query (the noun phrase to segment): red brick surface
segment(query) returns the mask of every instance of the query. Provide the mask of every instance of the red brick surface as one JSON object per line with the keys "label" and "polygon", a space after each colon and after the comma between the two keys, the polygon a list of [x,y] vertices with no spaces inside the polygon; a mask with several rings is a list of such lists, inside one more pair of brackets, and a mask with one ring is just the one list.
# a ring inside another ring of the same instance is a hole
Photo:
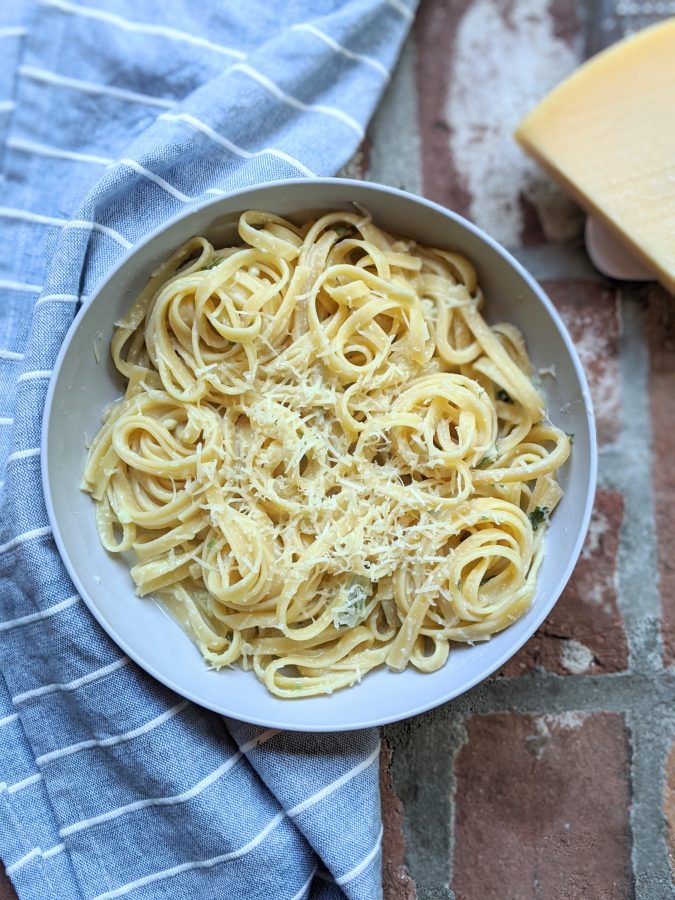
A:
{"label": "red brick surface", "polygon": [[[626,684],[625,706],[637,728],[646,727],[629,688],[646,682],[643,673],[629,673],[626,635],[617,600],[617,565],[625,499],[619,491],[606,488],[598,492],[588,538],[570,583],[546,622],[498,675],[512,677],[540,671],[581,678],[518,680],[502,686],[511,711],[470,716],[471,700],[447,707],[443,715],[452,720],[452,744],[440,728],[436,742],[414,736],[429,725],[426,717],[396,727],[443,769],[444,781],[432,767],[414,767],[415,753],[396,761],[408,797],[420,778],[429,778],[439,801],[428,818],[408,809],[408,848],[403,828],[404,811],[390,774],[391,752],[383,745],[380,782],[384,830],[382,850],[384,900],[418,900],[412,872],[424,897],[441,896],[445,885],[424,889],[430,852],[425,837],[441,816],[446,827],[452,819],[452,886],[457,900],[630,900],[637,895],[631,871],[631,749],[623,715],[596,710],[532,716],[516,710],[536,693],[539,709],[576,703],[579,691],[587,689],[586,704],[622,703],[620,685]],[[591,17],[597,4],[560,0],[422,0],[413,28],[418,133],[400,135],[415,171],[411,184],[421,184],[424,195],[468,217],[509,248],[549,244],[545,253],[531,255],[558,274],[569,257],[568,241],[581,241],[583,218],[578,208],[515,144],[512,133],[519,120],[583,58],[583,24],[576,13]],[[665,665],[675,666],[675,300],[657,287],[625,287],[626,307],[645,307],[649,360],[649,395],[642,400],[651,409],[653,474]],[[615,483],[606,461],[620,458],[622,402],[618,292],[600,281],[576,280],[543,281],[571,334],[589,379],[599,437],[603,484]],[[644,845],[655,833],[644,821],[657,822],[660,843],[666,827],[675,881],[675,742],[665,767],[647,787],[636,778],[634,815],[636,872],[645,876]],[[377,138],[374,129],[340,174],[361,179],[369,173],[369,141]],[[0,900],[17,899],[0,863]],[[490,710],[490,685],[474,694]],[[466,726],[466,741],[455,757],[456,736]],[[658,885],[669,877],[662,849]],[[450,797],[446,787],[454,770],[457,791]],[[590,682],[586,675],[627,674]],[[401,152],[394,141],[390,153]]]}
{"label": "red brick surface", "polygon": [[366,136],[358,148],[351,160],[342,168],[338,174],[340,177],[356,179],[364,179],[368,170],[369,162],[370,145],[368,136]]}
{"label": "red brick surface", "polygon": [[8,877],[5,873],[5,869],[0,861],[0,900],[17,900],[17,895]]}
{"label": "red brick surface", "polygon": [[[583,58],[585,36],[601,5],[557,0],[422,0],[415,24],[415,46],[418,129],[423,194],[470,218],[508,248],[548,244],[547,252],[530,254],[540,268],[559,280],[544,282],[575,342],[588,377],[596,414],[603,490],[599,491],[585,548],[566,591],[541,629],[499,674],[512,676],[541,670],[571,677],[563,679],[516,679],[505,687],[512,713],[490,713],[490,687],[484,692],[485,714],[467,719],[467,740],[456,757],[445,764],[456,772],[455,798],[445,798],[452,809],[454,848],[453,888],[458,900],[625,900],[638,896],[668,896],[668,866],[653,830],[669,827],[672,866],[675,855],[675,744],[666,771],[636,781],[632,802],[629,740],[622,715],[597,710],[539,717],[517,712],[525,690],[529,699],[541,687],[541,710],[551,702],[568,703],[587,687],[586,704],[594,699],[602,710],[610,691],[641,729],[657,727],[644,721],[627,688],[641,684],[643,675],[628,671],[627,640],[617,598],[619,549],[625,505],[613,465],[633,465],[637,456],[642,481],[653,473],[665,664],[675,666],[675,380],[675,301],[655,287],[620,286],[625,309],[633,319],[643,306],[647,314],[650,385],[641,402],[652,413],[653,465],[649,465],[648,435],[634,448],[622,443],[623,387],[632,376],[621,364],[622,343],[638,357],[644,349],[641,332],[621,334],[619,291],[601,280],[579,280],[569,241],[582,242],[583,215],[515,144],[512,131],[520,119]],[[427,877],[426,823],[408,815],[410,869],[420,882]],[[643,597],[623,598],[645,607],[645,622],[651,618],[650,590]],[[631,820],[634,830],[635,886],[631,869]],[[645,650],[638,638],[633,649],[640,664]],[[585,679],[585,675],[622,674],[619,678]],[[663,811],[653,793],[660,797],[663,777]],[[633,389],[625,403],[637,400]]]}
{"label": "red brick surface", "polygon": [[661,289],[655,286],[646,290],[650,357],[650,396],[653,436],[653,483],[656,514],[656,532],[658,541],[660,586],[663,615],[663,635],[665,664],[671,666],[675,665],[675,558],[673,554],[673,538],[675,531],[675,301]]}
{"label": "red brick surface", "polygon": [[582,220],[578,210],[558,187],[529,160],[513,141],[513,131],[522,117],[579,62],[581,44],[574,0],[555,0],[551,4],[519,3],[508,0],[478,3],[473,0],[427,0],[420,5],[416,23],[418,111],[424,194],[475,221],[508,247],[542,242],[547,239],[566,240],[579,234]]}
{"label": "red brick surface", "polygon": [[602,490],[597,493],[589,531],[581,556],[571,580],[552,612],[537,632],[501,671],[501,675],[514,676],[540,668],[563,675],[578,674],[596,674],[621,671],[627,667],[627,643],[621,616],[617,604],[616,570],[619,536],[624,506],[622,495],[616,491]]}
{"label": "red brick surface", "polygon": [[602,446],[615,440],[619,433],[621,410],[621,380],[619,364],[619,335],[620,327],[616,292],[597,283],[585,281],[550,281],[542,283],[561,315],[575,344],[588,378],[595,412],[598,442]]}
{"label": "red brick surface", "polygon": [[536,717],[506,713],[476,716],[467,723],[468,739],[456,760],[457,789],[453,888],[458,900],[481,900],[489,898],[531,900],[626,900],[634,896],[630,871],[629,788],[629,744],[622,716],[606,713],[567,713],[557,716]]}
{"label": "red brick surface", "polygon": [[422,154],[423,186],[425,195],[465,216],[470,216],[470,195],[465,180],[456,167],[449,148],[451,128],[444,110],[451,67],[447,64],[455,49],[457,27],[468,5],[467,0],[440,3],[426,0],[419,7],[416,19],[418,114]]}
{"label": "red brick surface", "polygon": [[380,769],[380,786],[384,832],[382,845],[383,875],[383,900],[416,900],[417,895],[414,883],[410,877],[405,864],[406,847],[403,829],[402,804],[395,792],[390,774],[391,752],[383,742]]}

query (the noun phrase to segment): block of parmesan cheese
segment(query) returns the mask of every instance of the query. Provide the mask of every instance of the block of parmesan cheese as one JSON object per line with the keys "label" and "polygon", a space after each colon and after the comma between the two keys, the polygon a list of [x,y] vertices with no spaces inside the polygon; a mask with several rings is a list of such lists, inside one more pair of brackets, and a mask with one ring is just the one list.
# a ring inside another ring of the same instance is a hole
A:
{"label": "block of parmesan cheese", "polygon": [[519,143],[626,247],[627,251],[635,255],[671,293],[675,293],[675,19],[669,19],[619,43],[589,60],[554,90],[520,123],[515,135]]}

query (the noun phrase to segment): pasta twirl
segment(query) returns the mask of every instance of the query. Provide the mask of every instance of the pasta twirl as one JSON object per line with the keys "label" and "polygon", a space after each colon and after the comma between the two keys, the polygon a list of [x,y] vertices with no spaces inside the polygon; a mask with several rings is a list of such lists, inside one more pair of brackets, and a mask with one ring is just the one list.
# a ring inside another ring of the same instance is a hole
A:
{"label": "pasta twirl", "polygon": [[157,597],[191,636],[209,665],[218,668],[236,663],[254,671],[272,693],[285,698],[323,694],[352,684],[376,666],[432,672],[444,664],[452,643],[485,640],[520,617],[532,602],[548,518],[562,495],[555,475],[570,453],[569,437],[546,420],[543,399],[532,382],[529,358],[520,332],[512,324],[488,325],[482,315],[484,301],[470,262],[460,255],[398,238],[377,228],[366,214],[335,211],[299,226],[269,213],[248,210],[239,217],[240,245],[215,250],[203,236],[191,239],[160,266],[112,336],[111,353],[127,384],[124,397],[109,408],[89,454],[82,487],[93,495],[100,539],[109,552],[132,554],[131,574],[139,594]]}

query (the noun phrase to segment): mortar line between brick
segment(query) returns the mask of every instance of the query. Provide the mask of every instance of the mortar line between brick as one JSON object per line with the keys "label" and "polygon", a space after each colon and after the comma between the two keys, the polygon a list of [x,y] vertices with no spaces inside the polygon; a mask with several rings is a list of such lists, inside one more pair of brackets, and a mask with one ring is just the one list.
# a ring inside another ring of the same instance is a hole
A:
{"label": "mortar line between brick", "polygon": [[[392,771],[396,792],[403,800],[408,869],[421,891],[420,897],[426,896],[426,890],[445,891],[452,882],[453,856],[439,859],[441,849],[429,836],[444,828],[452,835],[455,783],[454,768],[456,756],[466,737],[465,724],[472,716],[501,712],[539,716],[578,712],[590,714],[609,712],[623,715],[633,737],[632,780],[636,809],[631,815],[635,870],[642,900],[658,900],[667,895],[670,876],[663,836],[657,839],[664,759],[670,735],[675,734],[675,673],[667,670],[661,673],[640,674],[627,672],[593,676],[563,676],[543,672],[512,678],[501,678],[479,685],[467,694],[435,710],[414,719],[387,727],[386,735],[393,752],[394,767]],[[442,779],[440,775],[437,747],[443,747]],[[433,795],[422,786],[434,784]],[[419,828],[420,815],[428,827]],[[656,734],[654,750],[649,739]],[[655,844],[653,851],[644,845]]]}
{"label": "mortar line between brick", "polygon": [[[418,98],[415,81],[416,55],[415,34],[413,30],[405,44],[389,85],[375,114],[369,130],[369,164],[366,177],[371,180],[395,186],[417,194],[422,194],[421,154],[418,121]],[[452,858],[453,846],[435,846],[439,836],[443,834],[443,821],[452,822],[452,808],[438,805],[422,809],[416,804],[418,772],[416,768],[414,746],[409,746],[392,753],[391,775],[396,793],[402,801],[403,819],[403,831],[406,843],[406,867],[417,885],[429,880],[450,883],[447,868]],[[435,822],[431,829],[432,841],[417,840],[429,832],[429,817]],[[385,735],[397,733],[385,728]],[[425,829],[418,828],[420,822],[425,822]]]}
{"label": "mortar line between brick", "polygon": [[[561,676],[556,674],[539,672],[514,678],[501,678],[478,686],[467,694],[407,723],[407,729],[425,728],[435,721],[461,718],[501,711],[542,714],[575,711],[633,713],[638,716],[649,710],[652,716],[657,710],[663,721],[675,726],[675,672],[667,670],[661,673],[643,674],[617,673],[598,675]],[[394,734],[392,746],[396,747],[396,738]],[[401,729],[402,725],[389,727]]]}
{"label": "mortar line between brick", "polygon": [[[399,725],[386,730],[385,735],[390,745],[397,748],[393,755],[392,775],[396,791],[408,816],[404,820],[404,833],[406,840],[406,861],[408,870],[418,888],[436,888],[449,885],[452,877],[452,856],[449,850],[452,838],[454,779],[454,758],[466,739],[462,717],[426,722],[423,731],[406,730],[406,735],[413,740],[406,740]],[[438,746],[444,747],[441,755],[437,751]]]}
{"label": "mortar line between brick", "polygon": [[672,875],[668,851],[664,833],[662,816],[657,812],[662,808],[665,761],[673,735],[673,720],[657,715],[647,706],[627,712],[626,719],[631,738],[631,776],[632,798],[630,813],[630,821],[633,840],[631,853],[635,880],[635,895],[642,900],[657,900],[672,895]]}
{"label": "mortar line between brick", "polygon": [[620,535],[617,563],[617,602],[625,624],[629,653],[629,669],[638,672],[656,672],[662,670],[657,548],[651,475],[651,427],[648,385],[648,353],[644,330],[643,313],[627,289],[618,293],[619,311],[621,319],[620,355],[623,407],[620,441],[621,464],[612,468],[611,479],[624,496],[625,508]]}
{"label": "mortar line between brick", "polygon": [[455,861],[456,806],[457,788],[457,780],[455,770],[455,765],[458,754],[468,739],[465,722],[463,720],[455,722],[451,732],[456,736],[451,745],[451,764],[449,770],[449,805],[450,811],[448,827],[449,831],[448,874],[447,883],[448,887],[453,884],[454,879]]}
{"label": "mortar line between brick", "polygon": [[[403,805],[408,868],[424,897],[428,890],[446,892],[452,878],[455,776],[455,759],[465,735],[464,721],[472,715],[503,711],[544,715],[576,710],[592,713],[606,711],[624,714],[634,735],[649,721],[645,710],[655,707],[649,714],[661,723],[660,741],[667,728],[675,726],[675,678],[661,671],[658,592],[656,582],[645,585],[645,572],[656,572],[655,541],[649,452],[640,454],[640,446],[651,446],[647,383],[647,361],[642,316],[630,296],[619,300],[624,323],[619,354],[624,400],[624,417],[618,442],[601,451],[601,484],[617,488],[624,496],[626,505],[618,558],[619,606],[626,626],[631,672],[597,676],[560,676],[545,674],[492,681],[461,698],[415,720],[390,726],[385,730],[393,750],[392,778]],[[411,39],[371,130],[369,178],[422,193],[414,72],[415,47]],[[538,279],[599,280],[578,244],[571,243],[540,248],[519,248],[514,254]],[[645,809],[631,815],[635,848],[651,833],[646,817],[660,808],[660,801],[654,806],[653,794],[660,783],[663,752],[656,765],[645,757],[646,743],[635,740],[635,794],[645,798]],[[429,764],[437,747],[443,747],[443,795],[418,794],[419,782],[426,777],[438,789],[432,773],[419,770],[417,762]],[[662,867],[663,857],[658,855],[658,879],[662,892],[638,894],[650,900],[665,896]],[[635,870],[641,879],[650,855],[634,849]],[[428,839],[438,824],[447,847]]]}
{"label": "mortar line between brick", "polygon": [[420,141],[418,123],[418,101],[415,83],[415,71],[416,49],[412,32],[403,49],[390,83],[374,116],[369,130],[370,144],[367,178],[418,194],[422,194],[422,182]]}

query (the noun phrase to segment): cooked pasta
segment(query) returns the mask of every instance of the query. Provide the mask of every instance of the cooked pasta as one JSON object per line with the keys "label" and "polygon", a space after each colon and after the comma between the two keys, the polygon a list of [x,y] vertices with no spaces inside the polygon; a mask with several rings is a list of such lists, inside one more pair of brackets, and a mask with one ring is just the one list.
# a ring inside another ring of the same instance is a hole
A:
{"label": "cooked pasta", "polygon": [[210,667],[238,664],[254,672],[273,694],[286,698],[325,694],[353,684],[375,666],[431,672],[443,666],[453,643],[485,640],[522,616],[534,597],[548,517],[562,496],[555,474],[570,454],[570,437],[548,422],[521,332],[511,324],[488,325],[482,314],[484,302],[471,262],[459,254],[418,244],[381,231],[364,212],[334,211],[299,226],[266,212],[246,211],[238,221],[239,245],[216,250],[203,236],[191,239],[159,266],[124,319],[116,325],[111,346],[113,361],[126,382],[126,395],[105,412],[103,424],[90,449],[82,487],[93,495],[100,541],[109,552],[129,554],[137,594],[158,599],[192,638]]}

